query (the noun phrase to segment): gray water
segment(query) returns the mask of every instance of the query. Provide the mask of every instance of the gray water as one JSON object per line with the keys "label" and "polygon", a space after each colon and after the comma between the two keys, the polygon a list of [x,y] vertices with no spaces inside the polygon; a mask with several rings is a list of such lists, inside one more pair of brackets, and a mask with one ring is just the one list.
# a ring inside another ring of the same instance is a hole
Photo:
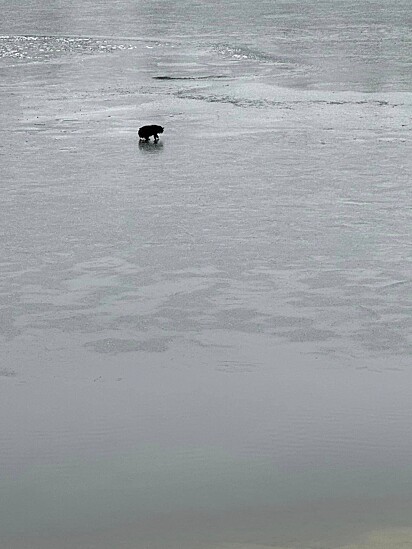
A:
{"label": "gray water", "polygon": [[[0,549],[130,549],[397,548],[412,544],[411,253],[411,220],[412,8],[409,1],[247,1],[123,0],[116,2],[0,0],[0,183],[1,187],[0,252]],[[148,122],[166,126],[158,143],[138,143],[137,129]]]}

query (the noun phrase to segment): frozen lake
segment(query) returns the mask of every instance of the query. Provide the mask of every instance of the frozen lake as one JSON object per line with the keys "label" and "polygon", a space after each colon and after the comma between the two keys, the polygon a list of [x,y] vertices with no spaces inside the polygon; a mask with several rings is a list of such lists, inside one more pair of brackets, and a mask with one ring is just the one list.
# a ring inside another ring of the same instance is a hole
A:
{"label": "frozen lake", "polygon": [[[0,235],[0,549],[292,549],[390,549],[412,544],[411,191],[412,38],[410,1],[282,1],[201,3],[190,0],[92,2],[0,1]],[[137,128],[152,122],[166,127],[158,143],[138,143]]]}

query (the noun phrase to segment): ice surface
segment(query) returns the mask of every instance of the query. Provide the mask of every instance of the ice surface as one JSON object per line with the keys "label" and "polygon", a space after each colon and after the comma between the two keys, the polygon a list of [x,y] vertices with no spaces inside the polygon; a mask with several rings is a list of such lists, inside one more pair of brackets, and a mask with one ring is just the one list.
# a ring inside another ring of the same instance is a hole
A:
{"label": "ice surface", "polygon": [[[57,10],[44,3],[0,3],[4,17],[0,26],[0,124],[1,216],[0,327],[2,351],[0,369],[0,491],[0,523],[5,549],[120,547],[144,549],[243,546],[334,547],[354,544],[370,531],[411,525],[410,263],[411,85],[407,23],[410,3],[378,1],[375,9],[353,2],[259,2],[223,2],[219,10],[194,2],[123,2],[102,6],[96,3],[60,2]],[[139,143],[136,130],[147,122],[166,126],[159,143]]]}

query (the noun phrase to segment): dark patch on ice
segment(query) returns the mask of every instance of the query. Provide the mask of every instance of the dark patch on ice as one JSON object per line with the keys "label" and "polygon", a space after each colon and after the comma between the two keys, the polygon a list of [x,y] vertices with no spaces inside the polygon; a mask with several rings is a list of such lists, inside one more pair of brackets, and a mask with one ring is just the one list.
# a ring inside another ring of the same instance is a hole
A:
{"label": "dark patch on ice", "polygon": [[214,316],[214,320],[212,323],[216,329],[227,329],[250,333],[263,333],[267,331],[267,320],[270,316],[255,309],[242,308],[240,307],[217,311]]}
{"label": "dark patch on ice", "polygon": [[203,348],[211,348],[226,349],[231,348],[231,344],[222,344],[214,342],[205,342],[198,339],[190,339],[187,341],[189,341]]}
{"label": "dark patch on ice", "polygon": [[[234,105],[234,106],[247,108],[250,107],[260,108],[269,106],[272,103],[266,100],[258,99],[237,98],[232,96],[226,95],[206,95],[198,93],[184,91],[180,90],[175,95],[179,98],[188,99],[207,102],[210,103],[225,103]],[[287,108],[283,103],[277,101],[276,106]]]}
{"label": "dark patch on ice", "polygon": [[[56,313],[60,310],[64,312],[67,308],[62,308],[50,307],[50,313],[51,312],[56,311],[51,318],[45,318],[39,319],[31,325],[34,327],[40,327],[51,329],[57,329],[65,333],[74,333],[78,332],[87,333],[94,333],[102,331],[103,327],[99,321],[100,319],[94,315],[81,313],[68,316],[58,317]],[[46,308],[45,313],[49,312]]]}
{"label": "dark patch on ice", "polygon": [[7,369],[1,369],[0,372],[0,377],[16,377],[17,375],[17,373],[15,371]]}
{"label": "dark patch on ice", "polygon": [[115,354],[127,352],[163,352],[168,349],[168,345],[172,338],[153,338],[141,341],[132,339],[108,338],[102,340],[86,343],[85,347],[92,348],[99,353]]}
{"label": "dark patch on ice", "polygon": [[358,305],[358,308],[365,312],[371,318],[379,320],[382,317],[376,311],[369,307],[364,306],[362,305]]}
{"label": "dark patch on ice", "polygon": [[254,363],[248,362],[239,362],[235,360],[227,360],[221,362],[216,369],[221,372],[228,373],[247,373],[255,370],[259,363],[255,362]]}
{"label": "dark patch on ice", "polygon": [[15,315],[16,311],[15,308],[9,307],[4,307],[0,314],[0,333],[3,338],[8,339],[12,339],[17,336],[21,334],[21,329],[16,327],[15,322]]}
{"label": "dark patch on ice", "polygon": [[286,316],[276,316],[271,319],[271,325],[277,328],[289,328],[298,327],[302,328],[304,327],[309,328],[313,324],[313,320],[304,317]]}
{"label": "dark patch on ice", "polygon": [[374,100],[349,100],[345,101],[309,100],[279,101],[262,98],[256,98],[238,97],[227,95],[223,95],[199,93],[193,90],[180,90],[175,93],[176,98],[188,99],[202,101],[210,103],[222,103],[231,104],[238,107],[249,108],[268,108],[275,107],[278,109],[292,109],[298,105],[319,105],[334,106],[338,107],[343,106],[366,105],[371,105],[384,107],[387,106],[395,106],[386,101]]}
{"label": "dark patch on ice", "polygon": [[289,332],[285,334],[286,338],[291,342],[311,342],[325,341],[329,339],[336,338],[338,337],[338,334],[332,331],[313,328],[305,329],[294,330]]}
{"label": "dark patch on ice", "polygon": [[411,284],[411,280],[402,280],[400,281],[396,281],[386,284],[378,289],[379,293],[384,293],[389,290],[394,289],[400,286]]}
{"label": "dark patch on ice", "polygon": [[401,354],[410,355],[412,348],[412,346],[405,336],[397,330],[392,327],[392,323],[388,322],[383,322],[379,324],[368,324],[359,328],[353,335],[354,339],[359,341],[362,345],[371,351],[380,353]]}
{"label": "dark patch on ice", "polygon": [[225,75],[215,75],[193,76],[172,76],[163,75],[159,76],[154,76],[153,79],[158,80],[206,80],[223,79],[230,78],[229,76]]}

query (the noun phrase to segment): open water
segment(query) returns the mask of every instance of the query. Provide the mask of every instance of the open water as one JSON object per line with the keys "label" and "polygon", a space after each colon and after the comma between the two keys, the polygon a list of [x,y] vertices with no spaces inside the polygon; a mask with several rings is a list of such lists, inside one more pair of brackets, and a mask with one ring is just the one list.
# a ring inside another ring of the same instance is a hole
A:
{"label": "open water", "polygon": [[[128,549],[399,548],[412,545],[412,497],[411,224],[412,6],[409,0],[221,0],[121,0],[106,2],[87,0],[0,0],[0,549]],[[158,144],[138,142],[137,129],[148,122],[166,127]]]}

